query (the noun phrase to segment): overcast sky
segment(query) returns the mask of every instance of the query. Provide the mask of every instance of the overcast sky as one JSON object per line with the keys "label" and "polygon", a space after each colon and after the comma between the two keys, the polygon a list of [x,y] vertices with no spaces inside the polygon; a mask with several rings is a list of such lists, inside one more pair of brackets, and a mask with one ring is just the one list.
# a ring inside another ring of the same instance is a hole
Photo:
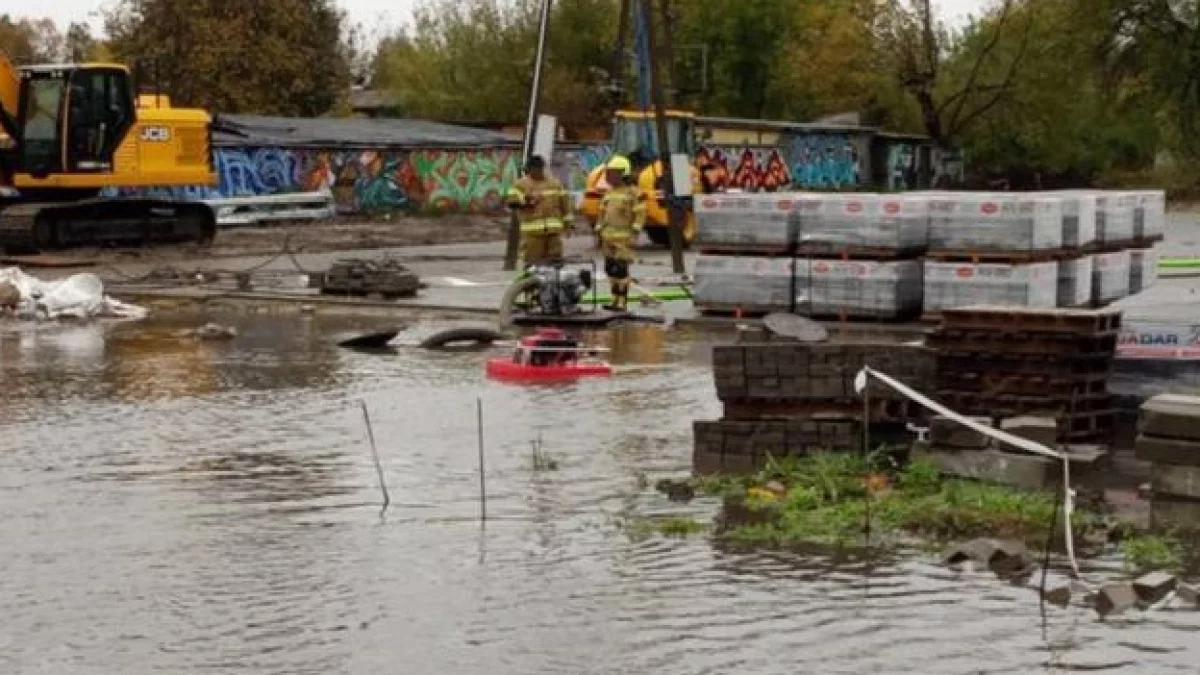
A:
{"label": "overcast sky", "polygon": [[[28,0],[0,0],[0,14],[9,14],[17,17],[30,16],[37,18],[48,16],[64,27],[73,21],[87,21],[99,32],[100,26],[96,13],[100,8],[111,5],[113,0],[49,0],[39,3]],[[347,10],[353,21],[362,23],[371,32],[384,35],[405,22],[417,0],[334,0],[342,7]],[[993,0],[935,0],[946,18],[954,21],[989,4]]]}

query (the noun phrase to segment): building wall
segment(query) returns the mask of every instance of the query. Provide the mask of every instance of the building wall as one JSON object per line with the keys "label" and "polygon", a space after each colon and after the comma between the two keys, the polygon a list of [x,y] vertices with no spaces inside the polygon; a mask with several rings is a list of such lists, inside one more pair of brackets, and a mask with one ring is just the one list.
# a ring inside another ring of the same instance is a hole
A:
{"label": "building wall", "polygon": [[[250,196],[328,189],[334,196],[340,213],[365,214],[393,211],[416,213],[497,213],[502,211],[504,190],[520,175],[520,149],[513,147],[443,150],[327,150],[220,147],[215,155],[220,184],[215,188],[204,187],[122,191],[192,199]],[[736,145],[706,144],[699,149],[697,159],[717,166],[719,186],[750,191],[798,190],[835,191],[878,189],[914,189],[914,177],[927,174],[900,171],[899,165],[917,151],[899,147],[884,154],[876,152],[876,162],[887,162],[887,170],[872,174],[872,137],[867,133],[804,132],[780,134],[777,142],[770,145]],[[550,163],[552,172],[572,191],[583,192],[588,174],[612,153],[609,143],[559,145]]]}

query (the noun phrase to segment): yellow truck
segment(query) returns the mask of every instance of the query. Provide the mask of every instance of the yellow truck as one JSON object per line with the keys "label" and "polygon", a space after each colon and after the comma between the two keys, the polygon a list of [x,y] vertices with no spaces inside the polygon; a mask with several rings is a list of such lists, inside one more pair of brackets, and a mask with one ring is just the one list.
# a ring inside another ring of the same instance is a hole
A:
{"label": "yellow truck", "polygon": [[[633,162],[637,185],[644,193],[651,196],[647,203],[646,235],[651,242],[663,246],[669,245],[668,228],[668,209],[664,188],[669,176],[665,176],[663,162],[657,159],[657,130],[653,111],[621,110],[616,112],[613,124],[613,154],[627,156]],[[691,163],[696,154],[695,114],[686,111],[670,110],[665,112],[669,152],[685,154]],[[577,212],[590,224],[594,226],[598,217],[600,200],[608,187],[604,178],[604,163],[589,174],[584,195]],[[685,244],[691,242],[695,235],[695,216],[691,201],[683,199],[684,219],[681,224]],[[693,164],[690,168],[693,194],[700,194],[703,189],[699,171]]]}

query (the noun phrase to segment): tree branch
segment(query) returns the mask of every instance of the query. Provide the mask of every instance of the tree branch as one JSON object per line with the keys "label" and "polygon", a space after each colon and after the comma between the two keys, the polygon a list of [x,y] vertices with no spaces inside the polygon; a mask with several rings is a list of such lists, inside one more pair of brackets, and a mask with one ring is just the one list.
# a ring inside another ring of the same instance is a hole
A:
{"label": "tree branch", "polygon": [[[1004,0],[1000,14],[996,20],[990,37],[979,54],[961,91],[962,95],[958,99],[953,112],[950,117],[948,128],[955,128],[965,106],[967,99],[972,93],[984,64],[990,57],[1005,32],[1012,8],[1012,0]],[[1013,70],[1010,69],[1009,77],[1005,78],[1006,83],[1011,82]],[[1019,60],[1020,55],[1014,59],[1014,63]],[[1028,10],[1032,15],[1032,9]]]}
{"label": "tree branch", "polygon": [[956,135],[985,113],[993,108],[1009,94],[1017,72],[1027,52],[1031,36],[1034,16],[1030,11],[1026,23],[1024,33],[1017,53],[1014,57],[1006,74],[994,95],[989,100],[982,103],[964,117],[954,116],[947,126],[949,135]]}

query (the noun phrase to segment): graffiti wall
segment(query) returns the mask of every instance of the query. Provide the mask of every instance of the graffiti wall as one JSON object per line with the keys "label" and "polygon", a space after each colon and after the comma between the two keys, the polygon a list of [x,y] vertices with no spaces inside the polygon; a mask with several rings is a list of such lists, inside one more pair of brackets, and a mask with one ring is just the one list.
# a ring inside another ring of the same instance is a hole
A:
{"label": "graffiti wall", "polygon": [[858,189],[868,182],[867,153],[863,146],[865,139],[858,139],[847,134],[815,133],[801,133],[783,137],[778,147],[758,147],[707,145],[698,150],[697,165],[703,167],[706,163],[714,168],[710,174],[718,188],[751,191],[770,191],[797,189],[836,191]]}
{"label": "graffiti wall", "polygon": [[835,133],[793,134],[785,141],[785,145],[793,183],[798,188],[814,190],[854,190],[864,183],[863,176],[870,176],[864,165],[864,159],[867,155],[850,135]]}
{"label": "graffiti wall", "polygon": [[708,175],[717,189],[737,189],[754,192],[772,192],[786,189],[793,183],[787,160],[774,148],[730,147],[706,146],[698,150],[696,161],[698,167],[712,166]]}
{"label": "graffiti wall", "polygon": [[[205,199],[325,190],[332,192],[339,211],[345,214],[370,214],[395,211],[430,213],[492,213],[502,210],[504,192],[520,175],[520,150],[515,148],[486,148],[466,150],[336,150],[298,150],[274,148],[218,148],[214,156],[220,182],[216,188],[200,187],[124,190],[119,192],[189,199]],[[583,190],[588,173],[608,156],[608,146],[565,147],[551,160],[551,168],[570,190]]]}
{"label": "graffiti wall", "polygon": [[904,191],[918,188],[919,166],[919,157],[918,148],[915,143],[899,142],[888,143],[886,155],[886,186],[888,191]]}

